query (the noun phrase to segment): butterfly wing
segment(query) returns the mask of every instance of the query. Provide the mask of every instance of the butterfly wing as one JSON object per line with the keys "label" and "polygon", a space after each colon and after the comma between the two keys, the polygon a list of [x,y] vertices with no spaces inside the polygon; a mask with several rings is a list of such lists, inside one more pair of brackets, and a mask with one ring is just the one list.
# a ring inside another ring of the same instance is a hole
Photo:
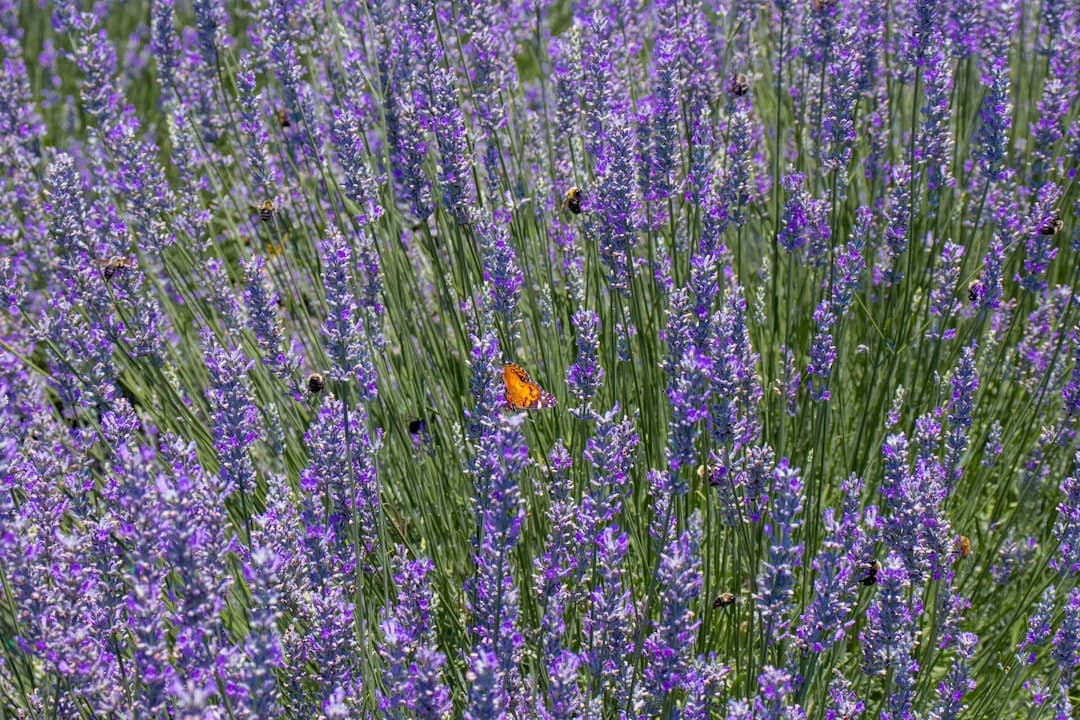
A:
{"label": "butterfly wing", "polygon": [[509,363],[503,367],[503,378],[505,390],[505,397],[508,407],[515,409],[540,409],[555,406],[555,398],[537,385],[521,367],[514,363]]}

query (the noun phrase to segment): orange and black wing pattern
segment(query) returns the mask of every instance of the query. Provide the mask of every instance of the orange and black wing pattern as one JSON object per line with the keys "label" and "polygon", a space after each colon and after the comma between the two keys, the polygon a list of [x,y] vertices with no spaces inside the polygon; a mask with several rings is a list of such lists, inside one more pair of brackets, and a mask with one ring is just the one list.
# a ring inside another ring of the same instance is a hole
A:
{"label": "orange and black wing pattern", "polygon": [[552,407],[557,403],[555,397],[541,388],[531,380],[527,372],[515,363],[508,363],[503,368],[503,378],[505,389],[505,397],[507,406],[512,409],[540,409]]}

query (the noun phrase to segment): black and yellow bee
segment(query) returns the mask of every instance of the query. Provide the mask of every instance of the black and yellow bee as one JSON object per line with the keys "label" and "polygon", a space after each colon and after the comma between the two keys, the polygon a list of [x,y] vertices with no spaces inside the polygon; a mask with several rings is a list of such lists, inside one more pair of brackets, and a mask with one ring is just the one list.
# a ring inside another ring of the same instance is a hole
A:
{"label": "black and yellow bee", "polygon": [[273,217],[275,210],[273,202],[268,199],[261,204],[258,209],[258,213],[259,217],[262,222],[269,222]]}
{"label": "black and yellow bee", "polygon": [[1039,230],[1040,234],[1047,236],[1054,235],[1062,229],[1064,224],[1063,220],[1059,215],[1055,214],[1048,219],[1040,226]]}
{"label": "black and yellow bee", "polygon": [[106,281],[111,280],[116,273],[123,270],[136,268],[135,260],[124,256],[113,256],[108,258],[100,258],[93,261],[95,265],[101,269],[102,275]]}
{"label": "black and yellow bee", "polygon": [[730,78],[727,89],[730,94],[736,97],[741,97],[746,95],[749,91],[749,81],[745,74],[737,73]]}
{"label": "black and yellow bee", "polygon": [[859,574],[859,582],[865,586],[871,586],[877,583],[878,575],[882,568],[881,563],[876,560],[870,560],[860,563],[858,568]]}
{"label": "black and yellow bee", "polygon": [[726,592],[717,596],[712,603],[712,608],[717,609],[732,605],[736,599],[734,593]]}
{"label": "black and yellow bee", "polygon": [[583,192],[578,186],[573,186],[567,190],[564,196],[561,207],[564,212],[569,211],[576,215],[582,213],[582,206]]}

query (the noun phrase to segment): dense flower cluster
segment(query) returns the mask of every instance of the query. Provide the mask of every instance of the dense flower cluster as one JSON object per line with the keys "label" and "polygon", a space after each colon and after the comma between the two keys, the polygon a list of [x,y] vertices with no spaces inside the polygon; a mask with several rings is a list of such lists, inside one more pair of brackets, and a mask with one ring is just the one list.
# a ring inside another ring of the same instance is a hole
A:
{"label": "dense flower cluster", "polygon": [[446,0],[260,0],[254,3],[88,0],[0,4],[0,718],[448,718],[820,720],[1076,716],[1080,696],[1080,7],[1062,0],[808,0],[591,0],[453,3]]}

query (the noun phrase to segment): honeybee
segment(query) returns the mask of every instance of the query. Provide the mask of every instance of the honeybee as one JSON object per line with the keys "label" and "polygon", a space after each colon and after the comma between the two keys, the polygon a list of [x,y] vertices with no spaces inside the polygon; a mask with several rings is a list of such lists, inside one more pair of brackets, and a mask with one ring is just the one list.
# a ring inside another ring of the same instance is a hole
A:
{"label": "honeybee", "polygon": [[811,0],[811,5],[814,10],[818,12],[822,12],[830,9],[836,4],[834,0]]}
{"label": "honeybee", "polygon": [[875,560],[861,562],[858,567],[859,577],[859,582],[865,586],[871,586],[877,583],[878,575],[882,568],[881,563]]}
{"label": "honeybee", "polygon": [[1047,236],[1053,235],[1060,231],[1064,225],[1063,220],[1059,215],[1056,214],[1052,216],[1041,225],[1039,229],[1040,234]]}
{"label": "honeybee", "polygon": [[964,535],[959,535],[956,539],[956,550],[961,558],[966,558],[970,555],[971,549],[971,543],[969,538]]}
{"label": "honeybee", "polygon": [[278,123],[281,128],[288,128],[291,124],[287,112],[283,109],[279,109],[276,111],[276,115]]}
{"label": "honeybee", "polygon": [[712,603],[712,608],[717,609],[732,605],[735,601],[735,595],[729,592],[725,592],[717,596]]}
{"label": "honeybee", "polygon": [[136,267],[136,263],[133,259],[123,256],[113,256],[108,258],[100,258],[93,261],[96,266],[100,268],[103,276],[106,281],[110,280],[118,271],[126,269],[132,269]]}
{"label": "honeybee", "polygon": [[275,210],[273,202],[268,199],[261,204],[258,209],[258,214],[261,221],[265,222],[269,222],[273,217]]}
{"label": "honeybee", "polygon": [[573,186],[567,190],[564,196],[561,207],[564,212],[568,210],[574,214],[580,214],[582,211],[582,204],[583,192],[578,186]]}
{"label": "honeybee", "polygon": [[749,80],[744,74],[738,73],[731,77],[728,83],[727,89],[730,94],[736,97],[741,97],[745,95],[749,92]]}
{"label": "honeybee", "polygon": [[322,392],[325,388],[325,381],[322,375],[317,373],[313,373],[307,377],[306,385],[308,392],[314,395]]}

